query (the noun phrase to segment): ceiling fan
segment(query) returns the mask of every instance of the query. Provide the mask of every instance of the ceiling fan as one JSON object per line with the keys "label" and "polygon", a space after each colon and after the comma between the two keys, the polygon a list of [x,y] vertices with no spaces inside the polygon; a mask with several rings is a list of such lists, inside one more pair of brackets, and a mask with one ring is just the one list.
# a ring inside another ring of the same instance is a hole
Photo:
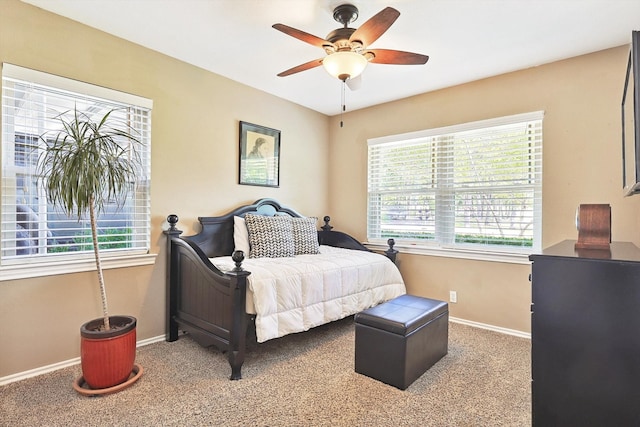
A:
{"label": "ceiling fan", "polygon": [[352,80],[360,75],[369,62],[381,64],[412,65],[425,64],[430,58],[426,55],[389,49],[371,49],[367,47],[377,40],[396,20],[401,13],[392,7],[387,7],[368,20],[357,29],[349,28],[348,24],[356,20],[359,12],[356,6],[349,4],[338,5],[334,10],[333,18],[344,26],[333,31],[324,39],[280,23],[274,24],[273,28],[293,37],[315,46],[322,48],[327,53],[324,58],[316,59],[294,67],[282,72],[277,75],[283,77],[323,65],[326,70],[333,76],[347,83],[352,90],[358,87],[360,82]]}

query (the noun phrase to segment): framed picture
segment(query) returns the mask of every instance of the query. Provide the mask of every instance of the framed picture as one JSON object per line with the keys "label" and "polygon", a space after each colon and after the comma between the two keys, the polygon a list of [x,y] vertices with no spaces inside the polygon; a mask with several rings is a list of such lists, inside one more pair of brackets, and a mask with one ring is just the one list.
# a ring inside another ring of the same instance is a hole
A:
{"label": "framed picture", "polygon": [[277,130],[241,121],[240,120],[239,139],[239,184],[274,187],[279,187],[280,132],[281,131]]}

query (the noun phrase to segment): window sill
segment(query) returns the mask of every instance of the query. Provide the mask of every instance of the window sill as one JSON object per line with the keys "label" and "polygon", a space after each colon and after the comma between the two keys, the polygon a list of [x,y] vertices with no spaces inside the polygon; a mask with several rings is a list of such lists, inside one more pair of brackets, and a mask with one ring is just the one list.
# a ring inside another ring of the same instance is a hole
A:
{"label": "window sill", "polygon": [[[0,281],[4,281],[57,275],[91,271],[96,271],[95,260],[92,258],[79,260],[62,262],[33,264],[24,264],[17,266],[6,266],[0,267]],[[138,255],[133,255],[102,259],[102,269],[109,269],[141,266],[154,264],[157,254],[142,254]]]}
{"label": "window sill", "polygon": [[[483,261],[518,264],[530,264],[529,257],[530,253],[514,253],[483,250],[469,250],[457,248],[455,249],[447,248],[397,244],[393,247],[401,253],[406,253],[411,254],[475,260]],[[365,242],[364,245],[369,248],[376,251],[384,251],[388,249],[388,245],[377,242]],[[532,248],[531,253],[535,252]]]}

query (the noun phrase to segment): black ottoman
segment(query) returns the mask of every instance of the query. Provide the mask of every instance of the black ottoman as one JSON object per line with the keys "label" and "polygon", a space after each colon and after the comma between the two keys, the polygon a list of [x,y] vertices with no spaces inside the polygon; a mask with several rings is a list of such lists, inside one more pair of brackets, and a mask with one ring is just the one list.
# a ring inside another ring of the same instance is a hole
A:
{"label": "black ottoman", "polygon": [[404,295],[363,311],[355,315],[355,371],[403,390],[410,385],[448,352],[448,306],[446,302],[410,295]]}

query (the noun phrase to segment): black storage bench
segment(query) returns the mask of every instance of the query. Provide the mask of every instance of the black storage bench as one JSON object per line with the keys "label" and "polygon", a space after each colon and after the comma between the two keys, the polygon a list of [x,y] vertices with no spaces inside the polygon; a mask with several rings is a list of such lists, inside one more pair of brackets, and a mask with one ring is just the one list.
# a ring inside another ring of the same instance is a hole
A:
{"label": "black storage bench", "polygon": [[363,311],[355,315],[355,371],[403,390],[408,387],[448,352],[448,306],[447,302],[410,295],[404,295]]}

